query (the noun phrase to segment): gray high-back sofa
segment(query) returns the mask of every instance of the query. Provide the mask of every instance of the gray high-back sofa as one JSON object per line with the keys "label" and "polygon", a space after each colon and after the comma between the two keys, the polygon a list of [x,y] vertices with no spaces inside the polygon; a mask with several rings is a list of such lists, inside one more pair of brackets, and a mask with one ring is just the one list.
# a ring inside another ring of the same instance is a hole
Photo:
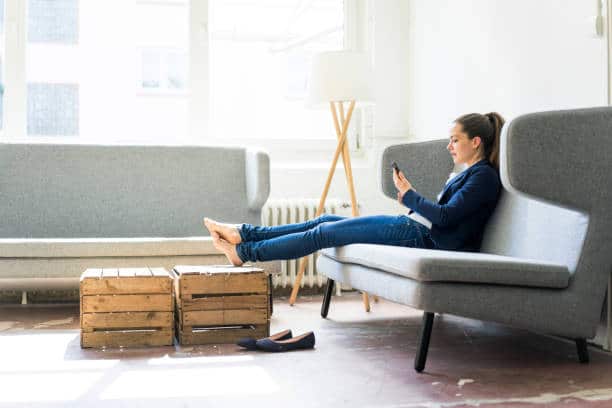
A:
{"label": "gray high-back sofa", "polygon": [[[501,323],[576,340],[580,362],[588,362],[586,340],[595,335],[606,293],[608,279],[612,270],[612,142],[612,108],[586,109],[537,113],[520,116],[506,124],[502,132],[500,174],[504,188],[497,209],[488,224],[480,253],[455,252],[360,244],[324,250],[318,260],[318,269],[330,278],[321,312],[323,317],[327,315],[334,282],[344,282],[353,287],[424,311],[420,348],[415,359],[415,370],[424,370],[434,313],[447,313]],[[447,139],[428,142],[391,146],[385,150],[381,162],[382,190],[388,197],[396,199],[389,163],[399,162],[415,189],[434,200],[453,166],[445,149]]]}
{"label": "gray high-back sofa", "polygon": [[259,223],[262,206],[267,199],[270,187],[269,158],[266,152],[241,148],[202,146],[146,146],[19,143],[0,143],[0,275],[0,289],[63,288],[78,288],[78,278],[86,267],[173,266],[177,264],[195,264],[228,263],[224,256],[216,251],[201,219],[206,216],[229,222]]}

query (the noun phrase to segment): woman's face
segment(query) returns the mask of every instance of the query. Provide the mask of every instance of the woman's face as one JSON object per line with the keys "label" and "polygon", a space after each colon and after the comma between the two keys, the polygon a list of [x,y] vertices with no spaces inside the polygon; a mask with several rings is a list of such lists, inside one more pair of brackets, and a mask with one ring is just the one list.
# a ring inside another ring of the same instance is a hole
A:
{"label": "woman's face", "polygon": [[463,130],[462,124],[457,123],[451,128],[449,142],[447,146],[447,149],[451,155],[454,163],[457,164],[466,164],[469,166],[480,160],[481,155],[480,150],[481,139],[477,136],[471,139],[468,136]]}

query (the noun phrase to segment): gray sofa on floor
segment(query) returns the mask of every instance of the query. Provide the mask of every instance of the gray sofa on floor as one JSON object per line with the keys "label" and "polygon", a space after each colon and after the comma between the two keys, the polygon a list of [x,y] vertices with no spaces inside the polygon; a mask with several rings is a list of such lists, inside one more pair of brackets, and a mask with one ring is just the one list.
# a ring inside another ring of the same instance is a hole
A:
{"label": "gray sofa on floor", "polygon": [[215,250],[202,222],[204,216],[239,222],[259,223],[262,206],[268,197],[270,187],[269,158],[266,152],[241,148],[202,146],[150,146],[0,143],[0,215],[0,290],[63,289],[78,287],[79,276],[87,267],[118,267],[161,266],[169,268],[177,264],[228,264],[226,258]]}
{"label": "gray sofa on floor", "polygon": [[[612,108],[586,109],[537,113],[520,116],[506,124],[502,134],[500,173],[504,188],[500,201],[488,225],[480,253],[454,252],[359,244],[323,250],[316,265],[329,279],[321,313],[326,318],[334,283],[341,282],[374,295],[407,305],[424,311],[420,345],[415,361],[415,369],[420,372],[424,369],[434,313],[446,313],[500,323],[575,340],[580,362],[588,362],[588,352],[585,339],[593,338],[599,322],[612,264],[612,142]],[[417,190],[432,200],[442,187],[452,167],[445,140],[391,146],[384,151],[381,163],[382,191],[391,198],[397,198],[391,177],[390,162],[398,161]]]}

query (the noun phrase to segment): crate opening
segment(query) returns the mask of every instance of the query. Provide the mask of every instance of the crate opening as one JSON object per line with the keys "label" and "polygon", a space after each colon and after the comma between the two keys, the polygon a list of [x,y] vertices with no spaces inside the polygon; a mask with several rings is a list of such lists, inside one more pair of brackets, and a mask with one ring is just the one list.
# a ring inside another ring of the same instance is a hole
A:
{"label": "crate opening", "polygon": [[192,332],[195,333],[208,332],[212,331],[225,330],[238,330],[243,329],[254,330],[257,328],[253,325],[225,325],[221,326],[192,326]]}
{"label": "crate opening", "polygon": [[204,298],[209,298],[230,297],[248,296],[259,295],[266,295],[266,293],[258,292],[251,292],[247,293],[234,293],[206,294],[191,294],[191,298],[193,299]]}
{"label": "crate opening", "polygon": [[121,333],[149,333],[158,332],[164,330],[164,329],[169,330],[169,327],[163,328],[165,327],[155,327],[151,328],[93,328],[93,332]]}

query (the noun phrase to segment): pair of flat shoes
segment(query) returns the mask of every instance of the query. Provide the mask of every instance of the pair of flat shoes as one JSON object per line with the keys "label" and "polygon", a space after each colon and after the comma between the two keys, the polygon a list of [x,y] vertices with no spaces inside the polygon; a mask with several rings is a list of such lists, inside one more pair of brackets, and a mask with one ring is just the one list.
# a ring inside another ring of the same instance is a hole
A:
{"label": "pair of flat shoes", "polygon": [[259,350],[273,352],[281,352],[302,349],[309,349],[314,347],[315,343],[315,334],[311,331],[293,338],[291,330],[287,329],[262,339],[246,338],[240,339],[236,344],[248,350]]}

